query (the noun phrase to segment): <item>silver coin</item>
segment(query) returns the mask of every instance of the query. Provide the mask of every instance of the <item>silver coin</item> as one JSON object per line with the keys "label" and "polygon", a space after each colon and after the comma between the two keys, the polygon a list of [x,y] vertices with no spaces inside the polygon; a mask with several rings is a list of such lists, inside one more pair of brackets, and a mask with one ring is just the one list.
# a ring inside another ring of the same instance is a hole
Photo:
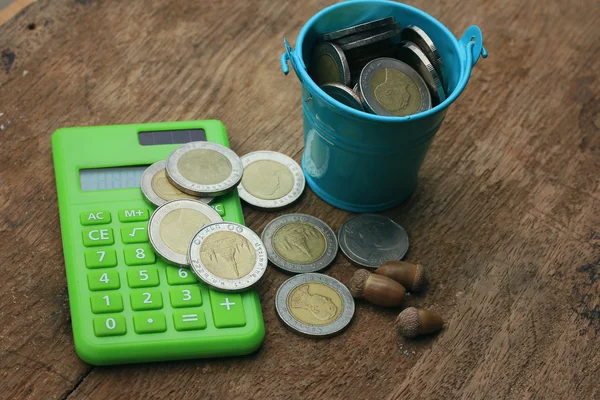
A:
{"label": "silver coin", "polygon": [[281,153],[270,151],[257,151],[245,155],[241,158],[244,169],[244,174],[238,189],[239,196],[248,203],[257,207],[268,209],[275,209],[284,207],[293,203],[302,195],[305,187],[305,178],[301,167],[291,158]]}
{"label": "silver coin", "polygon": [[181,146],[172,152],[167,160],[166,169],[169,180],[177,188],[186,193],[197,196],[218,196],[235,189],[241,180],[243,173],[243,167],[240,158],[230,149],[222,145],[210,142],[191,142]]}
{"label": "silver coin", "polygon": [[419,47],[430,61],[438,74],[442,83],[444,90],[447,90],[447,84],[444,64],[443,63],[442,58],[434,43],[431,39],[423,30],[418,27],[413,25],[409,25],[401,32],[401,39],[404,41],[408,41],[413,43]]}
{"label": "silver coin", "polygon": [[369,37],[340,45],[340,47],[343,51],[347,51],[376,43],[382,41],[387,40],[399,35],[402,29],[398,28],[393,30],[392,30],[370,36]]}
{"label": "silver coin", "polygon": [[179,190],[169,182],[165,171],[166,163],[164,159],[149,166],[144,172],[141,178],[141,190],[148,202],[158,207],[169,201],[180,199],[188,199],[201,201],[206,204],[210,204],[214,197],[200,197],[192,196]]}
{"label": "silver coin", "polygon": [[434,106],[443,102],[446,98],[445,92],[440,78],[433,65],[422,50],[418,46],[411,42],[403,42],[398,51],[398,58],[412,67],[419,73],[426,83],[432,96],[432,105]]}
{"label": "silver coin", "polygon": [[406,116],[425,111],[431,108],[431,95],[425,82],[417,72],[408,65],[398,60],[390,58],[380,58],[372,61],[366,65],[361,73],[359,83],[360,91],[366,110],[379,115],[394,116]]}
{"label": "silver coin", "polygon": [[401,31],[400,23],[396,22],[391,24],[381,27],[357,33],[335,40],[335,43],[341,46],[354,42],[361,40],[366,39],[370,37],[392,31]]}
{"label": "silver coin", "polygon": [[401,260],[405,255],[409,246],[409,239],[405,230],[397,223],[391,219],[385,216],[377,214],[362,214],[349,219],[345,222],[340,229],[339,234],[339,241],[341,250],[352,262],[365,267],[376,268],[385,262]]}
{"label": "silver coin", "polygon": [[168,202],[156,209],[149,220],[148,233],[150,243],[159,256],[168,263],[184,267],[189,265],[188,255],[189,245],[196,232],[206,225],[212,223],[223,221],[221,217],[211,206],[195,200],[181,199]]}
{"label": "silver coin", "polygon": [[220,222],[204,226],[195,234],[190,244],[188,256],[192,270],[198,278],[207,284],[215,288],[226,291],[238,291],[246,289],[256,284],[265,273],[268,262],[265,247],[258,235],[248,228],[240,224],[229,222]]}
{"label": "silver coin", "polygon": [[348,87],[347,86],[335,83],[321,85],[321,89],[330,96],[341,103],[357,110],[364,111],[363,105],[361,100],[357,93]]}
{"label": "silver coin", "polygon": [[342,49],[336,44],[328,42],[324,42],[316,45],[313,49],[311,57],[311,62],[309,70],[311,76],[317,85],[321,85],[327,83],[340,83],[346,85],[350,83],[350,71],[346,57]]}
{"label": "silver coin", "polygon": [[302,273],[315,272],[323,269],[332,263],[338,253],[338,242],[335,234],[331,228],[322,221],[312,216],[303,214],[288,214],[277,217],[268,224],[263,231],[261,237],[266,247],[269,260],[276,266],[286,271],[294,273]]}
{"label": "silver coin", "polygon": [[294,276],[285,281],[279,288],[275,297],[275,303],[277,314],[284,324],[293,331],[305,336],[320,338],[330,337],[341,332],[348,326],[352,319],[355,311],[355,303],[350,291],[339,281],[326,275],[314,273],[307,273]]}
{"label": "silver coin", "polygon": [[325,34],[321,38],[322,41],[328,41],[338,39],[342,37],[377,28],[391,24],[393,24],[395,20],[393,16],[392,16],[356,25]]}

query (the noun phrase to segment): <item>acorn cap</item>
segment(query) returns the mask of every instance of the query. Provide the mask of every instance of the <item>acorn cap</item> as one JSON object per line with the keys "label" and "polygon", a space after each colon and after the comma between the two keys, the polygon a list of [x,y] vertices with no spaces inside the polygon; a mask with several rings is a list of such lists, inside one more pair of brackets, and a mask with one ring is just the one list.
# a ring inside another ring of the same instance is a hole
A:
{"label": "acorn cap", "polygon": [[418,309],[414,307],[409,307],[402,311],[398,316],[396,320],[398,326],[401,334],[405,337],[410,338],[416,337],[419,333],[420,320],[419,316]]}
{"label": "acorn cap", "polygon": [[367,280],[370,275],[370,272],[364,269],[358,269],[354,274],[351,279],[349,283],[349,289],[353,297],[357,298],[361,298],[364,290],[365,286]]}
{"label": "acorn cap", "polygon": [[411,290],[416,292],[421,291],[427,286],[429,280],[428,277],[427,271],[421,264],[417,264],[417,266],[414,281]]}

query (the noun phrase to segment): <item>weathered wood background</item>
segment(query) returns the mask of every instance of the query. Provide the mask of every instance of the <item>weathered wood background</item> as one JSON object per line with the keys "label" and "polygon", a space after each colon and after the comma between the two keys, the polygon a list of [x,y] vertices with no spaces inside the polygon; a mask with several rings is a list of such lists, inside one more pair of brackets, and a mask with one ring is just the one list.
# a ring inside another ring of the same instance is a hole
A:
{"label": "weathered wood background", "polygon": [[[77,359],[72,342],[50,143],[51,132],[65,126],[217,118],[227,124],[232,146],[239,154],[261,149],[277,150],[301,160],[302,134],[299,84],[294,76],[283,77],[278,63],[284,35],[293,42],[304,22],[329,1],[163,1],[39,0],[0,27],[0,398],[100,398],[263,398],[584,399],[600,398],[600,57],[600,6],[596,1],[523,0],[415,0],[410,2],[444,22],[459,37],[471,23],[481,26],[490,58],[480,61],[464,94],[451,108],[425,162],[418,191],[408,203],[389,213],[408,230],[412,243],[408,259],[429,266],[434,284],[426,294],[412,299],[411,304],[435,308],[447,319],[447,327],[439,335],[414,341],[399,339],[394,329],[395,311],[386,311],[358,301],[355,319],[348,332],[329,340],[315,341],[293,335],[276,319],[273,295],[286,276],[270,268],[260,287],[267,332],[261,351],[249,357],[94,368]],[[309,213],[325,220],[336,230],[350,215],[327,205],[308,190],[302,202],[287,210]],[[248,225],[259,233],[274,215],[244,208]],[[340,255],[328,273],[346,283],[355,269]]]}

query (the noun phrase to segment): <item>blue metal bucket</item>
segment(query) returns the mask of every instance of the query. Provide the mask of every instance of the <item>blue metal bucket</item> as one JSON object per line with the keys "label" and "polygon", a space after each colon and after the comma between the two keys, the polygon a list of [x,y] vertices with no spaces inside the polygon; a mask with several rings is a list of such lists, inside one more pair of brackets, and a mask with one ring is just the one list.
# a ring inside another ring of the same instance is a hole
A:
{"label": "blue metal bucket", "polygon": [[[319,197],[338,208],[356,212],[378,212],[395,207],[410,197],[417,185],[419,170],[432,140],[442,123],[447,109],[456,99],[466,86],[472,69],[480,55],[485,58],[487,54],[482,42],[482,34],[477,26],[470,26],[458,41],[444,25],[423,11],[407,5],[386,0],[356,0],[344,2],[328,7],[311,18],[301,30],[296,42],[295,51],[284,38],[286,51],[280,59],[284,75],[289,73],[288,61],[291,63],[302,85],[302,104],[304,123],[304,149],[302,165],[309,186]],[[389,117],[370,114],[353,109],[330,97],[313,82],[306,69],[312,47],[319,35],[359,23],[382,18],[393,15],[402,26],[417,25],[431,37],[443,59],[448,81],[448,96],[445,101],[428,111],[407,117]]]}

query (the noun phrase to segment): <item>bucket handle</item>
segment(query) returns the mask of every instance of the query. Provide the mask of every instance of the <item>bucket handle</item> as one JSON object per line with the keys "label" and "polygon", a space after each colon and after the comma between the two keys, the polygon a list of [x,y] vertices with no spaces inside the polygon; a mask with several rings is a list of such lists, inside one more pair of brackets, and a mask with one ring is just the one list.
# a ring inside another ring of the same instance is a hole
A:
{"label": "bucket handle", "polygon": [[285,37],[284,39],[284,44],[286,51],[282,54],[280,59],[282,71],[283,71],[284,75],[288,75],[289,71],[288,61],[291,62],[293,68],[297,76],[301,83],[303,83],[302,79],[299,73],[299,68],[307,69],[303,66],[300,66],[299,63],[294,55],[294,51]]}

